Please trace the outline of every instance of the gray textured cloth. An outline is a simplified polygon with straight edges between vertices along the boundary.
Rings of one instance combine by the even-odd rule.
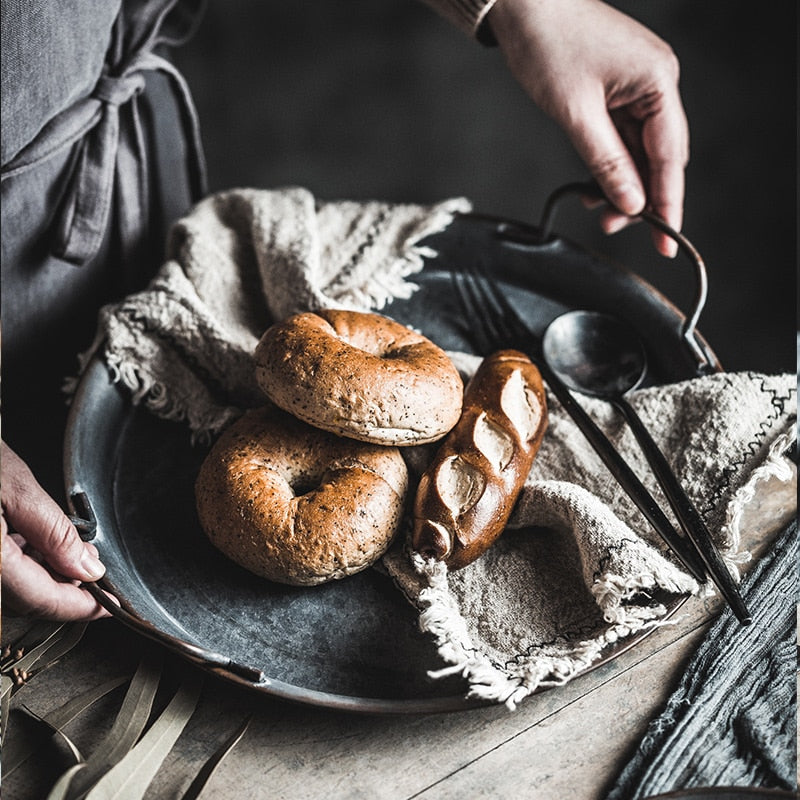
[[[699,787],[743,786],[796,789],[796,605],[798,601],[798,545],[796,523],[785,530],[764,559],[743,579],[742,591],[754,618],[751,626],[743,628],[727,608],[717,621],[687,667],[680,684],[661,714],[651,722],[643,741],[607,796],[607,800],[638,800],[657,793]]]
[[[265,191],[240,189],[207,198],[173,228],[167,262],[149,289],[103,311],[96,348],[135,401],[166,417],[186,420],[195,435],[213,436],[246,408],[266,402],[254,380],[253,349],[268,324],[295,311],[322,307],[379,308],[390,298],[411,296],[413,275],[424,265],[420,238],[442,228],[467,203],[457,200],[428,207],[365,203],[319,203],[304,189]],[[553,398],[549,397],[549,428],[506,534],[479,561],[456,573],[405,551],[400,540],[382,562],[411,602],[420,609],[420,626],[435,638],[443,663],[430,664],[433,674],[462,673],[474,696],[514,705],[540,687],[570,680],[618,640],[662,623],[675,597],[700,591],[695,581],[681,570]],[[781,454],[794,434],[796,399],[794,376],[718,375],[635,393],[630,400],[663,448],[723,548],[733,570],[739,554],[739,515],[762,478],[777,475],[788,481],[795,478]],[[607,404],[594,400],[585,405],[652,490],[655,483],[632,436]],[[403,448],[413,476],[423,469],[435,448]],[[454,353],[450,354],[466,379],[476,369],[477,357]]]
[[[121,7],[121,0],[83,0],[58,6],[43,0],[2,0],[0,7],[3,23],[2,47],[0,51],[0,112],[3,122],[3,133],[0,145],[0,162],[4,166],[32,140],[46,124],[80,98],[89,95],[101,73],[110,41],[112,27]]]

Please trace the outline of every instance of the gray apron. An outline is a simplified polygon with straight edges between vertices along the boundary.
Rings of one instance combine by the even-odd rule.
[[[62,501],[61,450],[67,408],[61,384],[78,369],[77,354],[91,342],[100,305],[144,286],[160,264],[167,227],[205,193],[205,170],[196,115],[186,83],[164,54],[187,38],[199,18],[199,3],[174,0],[126,3],[112,18],[107,6],[78,2],[70,12],[62,4],[3,1],[3,119],[3,153],[11,156],[2,168],[2,437],[27,461],[42,484]],[[15,102],[14,114],[4,113]]]

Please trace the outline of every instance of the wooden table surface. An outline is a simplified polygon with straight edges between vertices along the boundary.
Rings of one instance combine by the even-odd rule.
[[[206,675],[198,706],[146,793],[147,798],[179,798],[203,764],[224,738],[248,717],[253,717],[245,736],[217,769],[203,793],[202,798],[381,799],[514,798],[599,800],[634,751],[649,722],[674,689],[686,663],[721,607],[718,598],[689,599],[673,624],[664,626],[615,660],[561,687],[530,696],[513,713],[500,706],[431,715],[366,715],[338,712],[275,700]],[[8,736],[23,735],[26,720],[18,711],[23,705],[41,716],[91,686],[115,676],[131,675],[146,647],[157,648],[111,619],[90,624],[79,644],[52,667],[31,679],[13,698]],[[764,485],[751,505],[743,523],[744,543],[757,557],[796,513],[796,486],[771,482]],[[55,739],[3,780],[6,800],[37,800],[46,796],[56,777],[70,765],[66,749]],[[122,695],[117,691],[95,704],[65,728],[69,737],[86,756],[118,712]],[[24,619],[5,619],[2,642],[11,642],[31,624]],[[195,668],[171,656],[165,656],[165,682]]]

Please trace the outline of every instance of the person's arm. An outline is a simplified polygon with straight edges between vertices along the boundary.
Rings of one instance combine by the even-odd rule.
[[[605,212],[601,223],[608,234],[621,228],[646,205],[679,231],[682,223],[684,194],[684,170],[688,161],[689,143],[688,127],[678,88],[679,63],[670,47],[647,28],[600,0],[494,0],[456,3],[451,0],[426,0],[462,28],[484,37],[490,33],[504,54],[511,71],[530,97],[563,128],[583,161],[610,201],[623,213]],[[658,250],[669,257],[676,253],[676,242],[657,231],[654,236]]]
[[[79,587],[79,581],[98,580],[106,571],[93,544],[82,542],[76,529],[58,505],[37,482],[28,467],[11,448],[2,442],[0,467],[2,468],[0,534],[2,538],[2,602],[4,610],[54,620],[90,620],[109,615],[87,591]]]

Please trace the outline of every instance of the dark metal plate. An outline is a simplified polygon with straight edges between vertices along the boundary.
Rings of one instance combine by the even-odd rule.
[[[459,709],[477,705],[464,699],[464,685],[459,677],[432,681],[426,671],[441,665],[432,642],[418,631],[416,612],[385,575],[375,568],[341,581],[312,588],[287,587],[261,580],[221,557],[203,535],[195,514],[193,483],[206,449],[191,446],[186,426],[161,420],[132,405],[123,391],[111,383],[104,364],[95,360],[84,375],[74,401],[66,436],[65,470],[68,495],[85,492],[99,523],[95,542],[108,569],[104,582],[121,600],[138,628],[185,653],[180,643],[199,650],[201,663],[229,680],[275,696],[332,708],[366,712],[416,713]],[[455,221],[447,231],[428,240],[440,255],[430,259],[418,280],[421,288],[410,300],[396,302],[382,311],[420,330],[444,348],[468,350],[469,321],[462,318],[452,289],[450,270],[472,261],[492,269],[533,329],[541,332],[552,318],[570,308],[584,307],[619,312],[642,333],[648,352],[651,384],[693,377],[694,362],[679,344],[682,315],[650,286],[629,273],[559,238],[541,246],[515,244],[498,237],[501,221],[468,215]],[[644,634],[627,639],[593,666],[599,666],[640,641]],[[202,657],[203,647],[215,656]],[[682,601],[672,599],[673,611]]]

